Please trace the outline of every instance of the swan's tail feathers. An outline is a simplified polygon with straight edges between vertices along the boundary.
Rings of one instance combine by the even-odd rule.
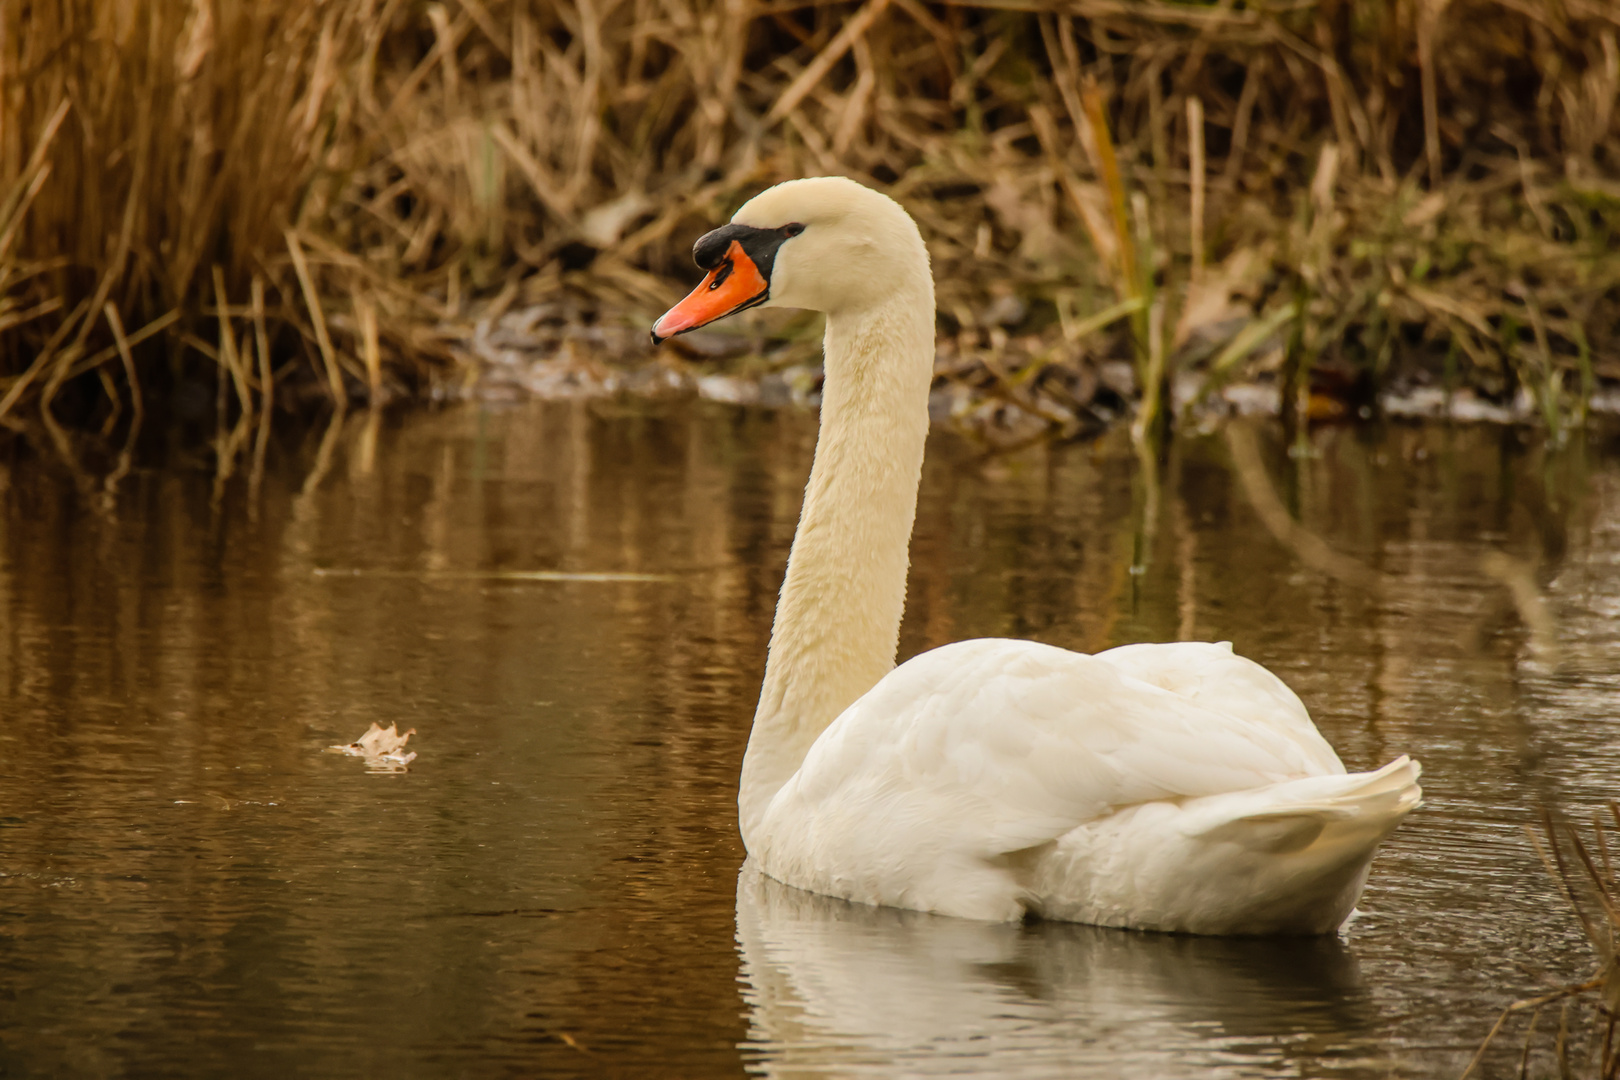
[[[1305,778],[1206,801],[1186,824],[1185,833],[1210,865],[1224,868],[1229,885],[1243,884],[1228,895],[1230,931],[1213,925],[1213,932],[1324,933],[1336,929],[1349,916],[1365,882],[1376,848],[1422,800],[1419,763],[1404,756],[1373,772]]]
[[[1253,851],[1280,854],[1314,848],[1365,850],[1369,858],[1372,850],[1421,801],[1422,791],[1417,782],[1422,770],[1419,763],[1404,755],[1373,772],[1314,777],[1280,783],[1221,800],[1224,805],[1210,807],[1210,818],[1187,831],[1205,840],[1230,842]]]
[[[1419,764],[1404,756],[1373,772],[1306,777],[1246,790],[1176,802],[1143,803],[1065,833],[1053,848],[1041,848],[1025,883],[1032,908],[1051,918],[1201,934],[1290,935],[1331,933],[1341,927],[1357,903],[1377,847],[1421,801]]]

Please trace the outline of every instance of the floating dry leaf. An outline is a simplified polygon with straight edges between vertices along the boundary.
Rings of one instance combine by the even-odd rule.
[[[405,746],[410,736],[416,733],[414,727],[402,734],[398,733],[396,724],[391,724],[386,730],[374,721],[368,730],[356,742],[349,744],[336,744],[328,747],[328,751],[364,758],[368,768],[383,771],[402,771],[418,755],[413,751],[406,751]]]

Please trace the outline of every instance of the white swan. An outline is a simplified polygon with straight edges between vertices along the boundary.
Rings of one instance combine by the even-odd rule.
[[[1326,934],[1344,923],[1360,894],[1375,848],[1420,800],[1419,765],[1404,755],[1378,771],[1348,775],[1296,696],[1275,676],[1221,644],[1137,644],[1089,656],[1030,641],[984,639],[949,644],[894,666],[923,452],[934,354],[935,310],[928,254],[914,223],[894,201],[845,178],[815,178],[786,182],[759,194],[693,248],[706,280],[653,326],[654,343],[756,304],[819,310],[826,314],[820,435],[776,615],[764,681],[742,770],[738,809],[744,846],[763,872],[788,885],[859,902],[1003,922],[1030,915],[1107,925],[1211,934]]]

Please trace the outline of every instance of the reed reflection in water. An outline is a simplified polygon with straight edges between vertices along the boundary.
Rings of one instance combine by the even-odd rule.
[[[1544,803],[1579,811],[1615,794],[1620,741],[1620,457],[1601,433],[1554,453],[1515,431],[1486,428],[1323,429],[1297,458],[1265,427],[1183,436],[1150,489],[1126,438],[987,456],[960,436],[936,432],[923,478],[901,655],[963,637],[1012,634],[1088,651],[1137,640],[1226,639],[1291,682],[1352,769],[1410,750],[1425,761],[1428,801],[1380,854],[1359,918],[1341,943],[1207,942],[1060,926],[991,927],[835,904],[738,877],[735,783],[816,429],[813,415],[692,405],[576,404],[352,416],[330,431],[277,432],[256,490],[183,454],[131,471],[111,501],[56,466],[50,450],[13,442],[0,467],[0,1067],[22,1075],[200,1074],[370,1076],[1007,1074],[1121,1076],[1427,1076],[1458,1072],[1498,1009],[1538,971],[1585,970],[1585,950],[1518,828]],[[409,773],[376,776],[322,748],[353,740],[373,722],[417,729]]]

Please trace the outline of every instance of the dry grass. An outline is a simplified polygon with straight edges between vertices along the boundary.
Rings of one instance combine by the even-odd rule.
[[[1620,1077],[1620,1041],[1616,1038],[1620,1017],[1620,962],[1615,951],[1620,944],[1620,885],[1603,816],[1594,814],[1590,844],[1574,826],[1557,827],[1549,813],[1544,820],[1545,843],[1533,830],[1525,829],[1532,845],[1577,919],[1597,959],[1597,968],[1589,977],[1513,1003],[1504,1010],[1460,1078],[1466,1080],[1482,1063],[1490,1046],[1512,1018],[1528,1012],[1529,1016],[1517,1072],[1520,1077],[1529,1076],[1540,1014],[1556,1005],[1559,1018],[1550,1049],[1560,1077],[1590,1076],[1605,1080]],[[1608,808],[1612,827],[1620,830],[1620,802],[1611,802]]]
[[[539,341],[634,353],[641,323],[682,291],[691,240],[768,182],[839,171],[888,189],[915,213],[930,240],[940,285],[941,375],[963,386],[963,409],[1008,408],[1060,428],[1084,427],[1096,410],[1100,358],[1134,363],[1144,432],[1169,418],[1159,390],[1190,366],[1222,378],[1269,368],[1300,418],[1400,378],[1471,387],[1500,400],[1528,391],[1553,429],[1579,420],[1598,381],[1620,378],[1620,261],[1611,256],[1620,219],[1620,10],[1607,0],[1273,0],[1269,2],[809,0],[452,0],[64,1],[4,7],[0,28],[5,124],[0,147],[0,416],[76,417],[113,426],[142,400],[202,379],[233,454],[276,401],[375,399],[463,381],[454,346],[519,308]]]

